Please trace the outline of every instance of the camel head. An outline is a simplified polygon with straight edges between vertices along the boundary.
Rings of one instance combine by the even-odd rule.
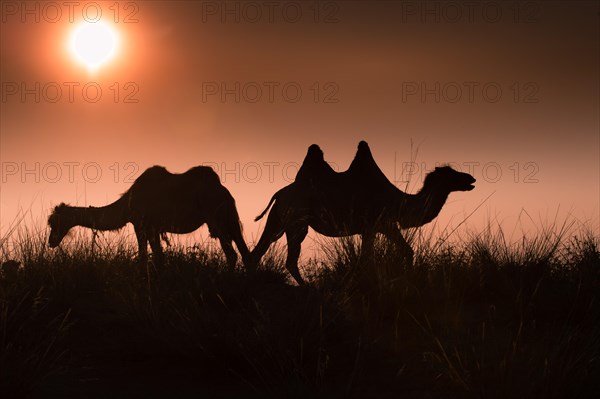
[[[56,206],[51,214],[48,219],[48,224],[51,230],[48,242],[50,247],[53,248],[59,245],[62,240],[68,232],[75,224],[71,219],[70,214],[67,210],[68,206],[63,203],[59,204],[61,205]]]
[[[426,177],[424,183],[425,187],[429,186],[435,190],[449,193],[455,191],[469,191],[475,188],[473,184],[476,180],[474,177],[467,173],[459,172],[453,169],[449,166],[443,166],[441,167],[436,167],[434,171],[430,172]]]

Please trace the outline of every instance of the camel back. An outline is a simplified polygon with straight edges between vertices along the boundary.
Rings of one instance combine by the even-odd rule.
[[[213,169],[207,166],[196,166],[181,174],[173,173],[169,172],[165,167],[156,165],[145,170],[134,182],[129,191],[135,188],[149,185],[154,186],[160,186],[160,183],[172,178],[176,176],[187,179],[188,177],[192,181],[215,185],[221,185],[219,177]]]

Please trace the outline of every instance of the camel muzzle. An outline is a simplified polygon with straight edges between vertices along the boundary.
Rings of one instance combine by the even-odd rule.
[[[467,186],[466,191],[470,191],[474,189],[475,188],[474,184],[476,181],[476,179],[472,177],[471,176],[470,182],[468,182]]]

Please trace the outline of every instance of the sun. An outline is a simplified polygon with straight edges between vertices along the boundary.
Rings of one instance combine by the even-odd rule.
[[[117,51],[118,45],[118,37],[116,31],[106,24],[101,22],[90,23],[85,21],[73,31],[70,42],[70,50],[77,60],[85,65],[91,71],[95,71],[101,66],[113,58]]]

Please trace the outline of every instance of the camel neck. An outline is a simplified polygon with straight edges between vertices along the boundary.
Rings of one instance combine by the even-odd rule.
[[[125,195],[116,201],[104,207],[72,207],[73,219],[77,225],[99,230],[115,230],[121,228],[128,222],[127,217],[127,200]]]
[[[402,199],[399,211],[400,215],[399,220],[401,226],[405,228],[412,227],[418,227],[430,222],[439,214],[448,197],[449,192],[442,192],[424,186],[417,194],[405,194]]]

